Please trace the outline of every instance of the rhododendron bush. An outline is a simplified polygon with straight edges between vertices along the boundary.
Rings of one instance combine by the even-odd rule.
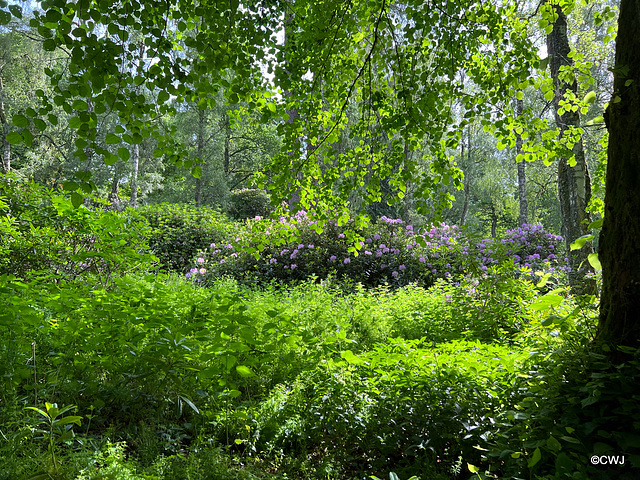
[[[466,275],[482,275],[489,267],[511,259],[516,267],[532,274],[536,272],[561,273],[567,269],[566,260],[561,253],[563,243],[561,237],[548,233],[539,225],[524,225],[518,229],[508,230],[502,240],[486,239],[478,242],[469,238],[456,226],[444,224],[415,228],[399,219],[391,219],[383,216],[377,222],[358,225],[351,219],[341,226],[337,220],[327,222],[321,229],[303,210],[294,216],[270,220],[257,217],[247,222],[247,228],[241,236],[222,242],[212,243],[207,250],[199,252],[187,277],[202,282],[221,276],[228,275],[248,283],[259,282],[305,280],[311,278],[325,279],[330,276],[371,287],[386,284],[400,286],[412,283],[429,286],[439,279],[454,280]]]

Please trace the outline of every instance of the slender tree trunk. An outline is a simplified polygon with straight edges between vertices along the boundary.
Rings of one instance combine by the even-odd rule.
[[[599,258],[602,265],[603,278],[598,335],[599,339],[612,345],[640,347],[640,133],[640,42],[638,27],[640,20],[640,3],[636,0],[622,0],[620,5],[614,74],[614,92],[605,116],[609,133],[608,156],[605,196],[605,216],[599,244]]]
[[[405,194],[403,200],[403,211],[402,218],[405,223],[409,222],[410,201],[409,188],[409,182],[406,182],[405,188],[406,186]],[[404,157],[407,162],[410,160],[411,152],[409,148],[409,145],[407,141],[405,141],[404,146]]]
[[[139,162],[139,144],[135,143],[132,147],[131,158],[132,165],[131,184],[131,191],[130,204],[132,207],[136,207],[138,198],[137,192],[138,184]],[[138,45],[139,65],[141,65],[144,59],[145,47],[144,42],[140,41]]]
[[[131,191],[130,204],[133,208],[137,206],[137,184],[139,168],[139,144],[135,143],[132,147],[131,160],[132,164],[131,183]]]
[[[470,186],[470,176],[468,175],[470,170],[470,162],[467,166],[464,181],[464,198],[463,207],[460,220],[460,224],[461,226],[465,224],[468,213],[469,200]],[[463,139],[460,144],[461,148],[461,164],[464,164],[465,154],[465,145]],[[468,130],[468,141],[470,145],[470,130]]]
[[[492,238],[496,238],[497,234],[497,216],[494,205],[491,205],[491,236]]]
[[[198,123],[196,163],[201,166],[204,153],[205,133],[205,126],[206,112],[202,109],[198,108]],[[202,201],[202,173],[199,178],[196,178],[195,195],[195,204],[196,208],[200,208]]]
[[[4,87],[2,77],[0,75],[0,122],[2,125],[2,140],[3,144],[2,167],[3,174],[11,171],[11,146],[6,137],[10,131],[5,112],[4,95]]]
[[[519,208],[519,225],[528,224],[528,204],[526,186],[526,177],[525,173],[526,161],[523,157],[522,161],[517,162],[518,186]],[[519,134],[516,139],[516,158],[522,154],[522,150],[523,142],[522,138]],[[523,100],[520,99],[516,99],[516,113],[520,118],[523,114]]]
[[[588,226],[590,219],[586,210],[591,194],[591,185],[589,173],[585,158],[582,139],[573,146],[573,156],[576,163],[573,167],[569,165],[567,158],[560,158],[558,165],[558,190],[562,220],[562,230],[570,260],[571,271],[569,275],[569,281],[576,294],[596,293],[595,281],[585,278],[586,273],[593,271],[587,259],[588,255],[594,252],[590,244],[580,249],[571,251],[570,246],[576,239],[589,233]],[[569,57],[570,50],[566,15],[558,5],[554,5],[557,19],[553,26],[553,30],[547,37],[547,49],[550,61],[550,68],[555,90],[554,102],[556,123],[562,135],[566,134],[569,130],[580,126],[580,113],[568,111],[559,116],[560,101],[564,98],[567,91],[577,94],[577,85],[575,78],[570,85],[560,79],[561,67],[572,66],[573,62]]]
[[[284,44],[284,48],[286,49],[294,34],[293,24],[294,18],[294,14],[291,7],[293,6],[294,0],[286,0],[285,3],[290,8],[285,13]],[[298,189],[292,193],[292,194],[288,201],[289,211],[292,213],[297,212],[300,201],[300,190]],[[300,116],[297,108],[286,109],[287,113],[287,123],[292,124]],[[285,71],[290,78],[292,74],[288,69],[289,62],[285,59]],[[284,96],[287,100],[293,95],[289,89],[284,92]],[[294,148],[300,149],[300,144],[299,139],[294,143]],[[296,157],[300,153],[291,151],[289,155]]]
[[[227,113],[223,117],[223,126],[225,134],[224,144],[223,163],[223,170],[226,177],[228,177],[230,173],[230,142],[231,134],[230,121],[229,117]]]

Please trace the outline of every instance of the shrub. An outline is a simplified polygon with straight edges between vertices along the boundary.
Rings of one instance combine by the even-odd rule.
[[[133,266],[142,271],[151,268],[153,257],[147,254],[147,236],[149,232],[146,222],[130,209],[120,214],[98,208],[90,209],[82,205],[76,208],[68,197],[30,182],[24,182],[12,176],[2,176],[0,180],[0,211],[2,215],[0,226],[0,253],[4,254],[0,259],[0,274],[16,275],[23,278],[36,272],[70,280],[89,275],[97,275],[102,283],[109,282],[114,275],[120,275]]]
[[[253,218],[257,216],[268,217],[274,210],[270,203],[270,197],[264,190],[256,189],[242,189],[240,190],[235,190],[231,192],[230,201],[227,212],[231,218],[238,220],[244,220],[249,218]]]
[[[519,265],[549,269],[553,265],[559,265],[557,255],[549,252],[558,251],[559,238],[548,234],[539,226],[529,228],[523,235],[520,231],[503,241],[483,241],[473,248],[457,227],[444,224],[429,227],[424,231],[416,232],[411,225],[404,225],[402,220],[383,217],[375,224],[367,223],[357,228],[351,219],[342,227],[335,221],[327,222],[319,234],[318,225],[302,211],[291,218],[282,217],[276,220],[262,220],[259,216],[247,222],[247,230],[240,236],[230,241],[213,242],[208,249],[200,252],[187,276],[203,281],[223,275],[230,275],[245,283],[267,283],[275,280],[287,282],[312,278],[325,279],[332,275],[343,281],[374,287],[385,284],[398,287],[415,282],[423,286],[433,285],[437,279],[453,280],[461,278],[467,272],[481,274],[493,265],[511,258]],[[529,250],[537,252],[525,257],[520,255]]]
[[[138,209],[141,215],[146,218],[153,230],[149,240],[149,247],[158,257],[163,268],[167,270],[185,273],[199,250],[205,248],[210,244],[228,237],[237,227],[223,214],[218,210],[208,207],[197,208],[183,204],[161,204],[148,205]]]
[[[526,353],[515,353],[506,348],[461,341],[440,345],[435,349],[430,342],[396,339],[367,353],[355,355],[347,351],[341,352],[344,360],[326,362],[313,371],[305,373],[292,387],[276,389],[255,413],[256,423],[255,448],[280,454],[294,451],[312,454],[319,462],[326,456],[332,456],[350,475],[382,475],[391,469],[406,477],[419,474],[421,478],[452,478],[468,463],[478,463],[481,452],[474,448],[492,426],[499,411],[510,406],[504,403],[510,396],[511,386]]]

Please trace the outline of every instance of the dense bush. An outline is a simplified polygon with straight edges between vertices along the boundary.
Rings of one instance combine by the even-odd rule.
[[[197,208],[182,204],[169,204],[164,203],[144,206],[138,209],[140,213],[149,223],[152,228],[152,233],[149,239],[149,247],[159,259],[162,267],[167,270],[182,272],[187,271],[198,251],[208,246],[212,243],[230,237],[237,227],[220,211],[210,207],[201,207]]]
[[[270,198],[264,190],[254,189],[233,190],[230,196],[229,205],[226,210],[230,217],[236,220],[244,220],[249,218],[253,218],[257,216],[268,217],[274,210],[270,203]]]
[[[25,182],[13,176],[2,176],[0,180],[0,273],[22,277],[39,273],[45,276],[52,275],[60,279],[71,280],[90,275],[98,275],[100,282],[107,282],[115,275],[120,275],[132,268],[141,271],[149,270],[153,257],[147,253],[148,224],[134,211],[129,210],[120,214],[102,209],[97,204],[92,210],[82,205],[75,209],[68,196],[29,182]]]
[[[474,448],[492,427],[499,411],[508,406],[503,403],[511,394],[512,384],[525,355],[505,348],[460,341],[442,345],[435,349],[430,342],[396,339],[358,356],[345,350],[340,361],[329,361],[301,378],[289,389],[276,389],[271,399],[264,402],[255,414],[256,424],[254,436],[251,440],[257,449],[287,453],[293,451],[316,455],[317,461],[329,453],[345,472],[345,478],[375,474],[381,477],[391,467],[405,478],[412,474],[424,478],[450,478],[458,476],[467,463],[479,463],[481,452]]]
[[[486,240],[474,245],[454,226],[444,225],[432,226],[423,231],[415,231],[411,225],[404,225],[402,220],[383,217],[375,224],[370,223],[356,229],[352,221],[343,226],[338,226],[338,222],[327,222],[319,234],[317,224],[302,211],[292,218],[282,217],[278,220],[262,220],[259,216],[247,222],[247,231],[236,239],[211,243],[210,247],[197,255],[188,276],[203,281],[223,275],[229,275],[249,283],[267,283],[274,280],[287,282],[312,278],[324,279],[331,276],[372,287],[385,284],[400,286],[415,282],[425,286],[433,285],[437,279],[456,280],[468,272],[480,274],[487,271],[488,267],[510,259],[518,265],[533,270],[562,271],[565,259],[558,257],[562,238],[547,233],[541,226],[524,226],[509,233],[504,240]],[[352,251],[355,243],[357,252]]]

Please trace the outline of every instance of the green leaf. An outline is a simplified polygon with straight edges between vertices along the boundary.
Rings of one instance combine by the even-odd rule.
[[[0,10],[0,25],[6,25],[10,23],[11,19],[11,15],[9,12],[2,10]]]
[[[39,118],[35,118],[33,121],[35,126],[41,131],[45,131],[47,127],[46,123],[41,119]]]
[[[365,362],[350,350],[346,350],[341,352],[341,357],[348,362],[352,364],[361,364]]]
[[[121,147],[117,150],[119,158],[126,162],[127,161],[130,159],[130,151],[126,148]]]
[[[584,97],[583,101],[587,104],[593,104],[596,100],[596,93],[593,91],[591,91]]]
[[[73,192],[71,196],[71,200],[73,207],[77,208],[84,203],[84,197],[80,194],[76,192]]]
[[[200,413],[200,412],[196,405],[188,398],[186,396],[180,395],[180,398],[193,410],[198,414]]]
[[[78,188],[79,187],[77,183],[73,181],[66,181],[64,182],[63,183],[63,190],[66,191],[76,191]]]
[[[202,167],[199,165],[197,165],[193,167],[191,171],[192,176],[197,179],[201,178],[202,172]]]
[[[547,294],[542,297],[540,297],[538,301],[529,305],[529,308],[536,310],[544,310],[549,308],[554,307],[562,303],[563,298],[561,296],[553,294]]]
[[[238,365],[237,367],[236,365],[236,370],[239,375],[244,378],[255,376],[255,374],[249,367],[242,365]]]
[[[593,239],[595,237],[592,235],[585,235],[576,239],[570,246],[571,251],[581,249],[585,244],[587,242]]]
[[[20,6],[16,5],[9,5],[9,10],[13,15],[15,17],[19,19],[22,19],[22,9]]]
[[[550,436],[547,441],[547,447],[551,450],[558,452],[562,449],[562,447],[559,441],[552,436]]]
[[[533,454],[532,458],[529,459],[528,464],[527,464],[529,468],[531,468],[537,464],[540,461],[541,457],[541,452],[539,448],[536,448],[536,449]]]
[[[603,218],[599,218],[601,219],[596,220],[589,224],[588,229],[597,229],[602,228],[603,223],[604,219]]]
[[[47,39],[43,42],[43,50],[48,51],[54,51],[57,47],[56,41],[54,39],[51,38]]]
[[[170,97],[168,93],[167,92],[163,90],[158,93],[157,101],[158,103],[162,103],[166,102],[169,98]]]
[[[469,463],[467,463],[468,470],[472,473],[476,473],[480,471],[479,467],[476,466]]]
[[[592,253],[588,255],[588,261],[589,263],[595,270],[600,271],[602,270],[602,266],[599,260],[598,254],[596,253]]]
[[[6,137],[7,142],[12,145],[15,145],[19,144],[23,142],[23,137],[18,132],[12,131],[7,134]]]
[[[24,129],[22,133],[23,141],[26,146],[29,147],[31,146],[33,141],[33,137],[32,133],[28,130]]]
[[[13,115],[12,122],[15,126],[20,127],[28,127],[30,123],[28,118],[23,115],[19,114]]]
[[[81,424],[82,416],[67,416],[62,418],[54,420],[52,423],[54,425],[64,425],[73,423],[78,425],[79,427]]]
[[[121,138],[118,136],[112,133],[108,133],[106,136],[105,141],[106,144],[112,144],[112,145],[121,143]]]
[[[544,96],[545,100],[549,101],[553,100],[555,94],[553,90],[550,90],[546,92]]]

